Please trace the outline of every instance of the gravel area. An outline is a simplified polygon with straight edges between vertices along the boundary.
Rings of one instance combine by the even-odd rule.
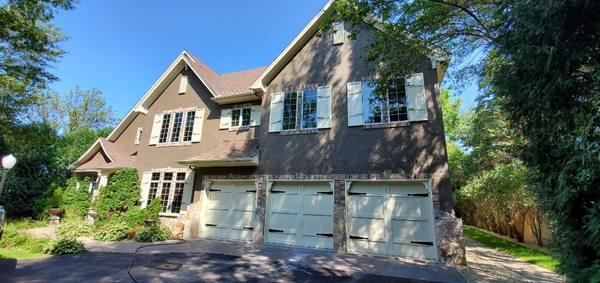
[[[483,245],[470,239],[465,238],[468,267],[459,267],[459,272],[466,278],[468,282],[566,282],[564,277],[551,271],[533,264],[528,263]]]

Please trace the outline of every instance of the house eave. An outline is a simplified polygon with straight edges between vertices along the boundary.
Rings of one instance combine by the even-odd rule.
[[[219,105],[223,105],[227,104],[238,103],[253,101],[262,99],[259,96],[252,92],[248,92],[250,93],[243,93],[231,95],[223,96],[218,96],[211,98],[211,100]]]
[[[178,164],[185,165],[191,167],[201,168],[216,167],[257,167],[259,164],[259,156],[258,154],[252,157],[236,158],[226,158],[215,160],[196,160],[190,159],[177,161]]]

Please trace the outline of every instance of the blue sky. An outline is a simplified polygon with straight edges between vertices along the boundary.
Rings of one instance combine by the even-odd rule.
[[[62,94],[78,86],[84,89],[95,87],[101,89],[108,103],[113,106],[119,118],[125,115],[183,49],[189,50],[218,72],[227,72],[268,65],[287,45],[323,6],[327,0],[267,0],[171,1],[141,0],[127,1],[105,0],[100,1],[82,0],[73,10],[60,12],[55,21],[70,38],[60,45],[68,52],[54,67],[53,72],[61,80],[52,84],[52,89]],[[468,89],[462,98],[467,106],[471,106],[476,89]]]

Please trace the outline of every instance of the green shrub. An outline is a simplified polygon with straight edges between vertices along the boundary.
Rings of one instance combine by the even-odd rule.
[[[84,245],[80,242],[75,240],[69,239],[61,239],[55,242],[54,242],[52,246],[49,251],[50,254],[55,255],[80,254],[84,253],[87,251]]]
[[[59,224],[56,231],[59,238],[70,239],[75,239],[79,237],[88,236],[93,233],[93,226],[87,224],[85,220],[79,219],[71,219],[67,218]]]
[[[130,229],[125,222],[111,221],[113,222],[102,223],[98,228],[98,232],[94,235],[94,239],[100,241],[118,241],[126,239],[130,230]]]
[[[79,188],[77,185],[78,181],[74,176],[68,180],[66,188],[64,192],[64,203],[65,217],[70,218],[82,218],[86,216],[88,211],[91,204],[91,196],[87,189],[90,184],[90,180],[87,176],[82,182],[79,183]]]
[[[167,229],[162,228],[157,225],[152,225],[154,226],[146,227],[142,228],[135,236],[135,240],[139,242],[152,242],[163,241],[169,239],[171,235],[170,231]]]
[[[138,180],[136,168],[120,170],[110,177],[108,184],[102,189],[94,205],[98,212],[99,219],[103,220],[114,219],[124,215],[124,213],[130,209],[137,206],[140,194],[140,186]]]
[[[62,206],[64,202],[63,188],[59,187],[54,190],[54,191],[51,197],[47,200],[46,204],[47,208],[57,208],[62,207]]]

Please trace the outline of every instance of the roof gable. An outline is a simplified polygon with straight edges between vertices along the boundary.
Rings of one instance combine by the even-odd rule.
[[[175,77],[180,73],[183,68],[190,68],[215,99],[222,98],[244,94],[254,96],[254,92],[250,88],[250,84],[265,70],[265,66],[248,70],[222,74],[217,73],[199,59],[188,52],[184,50],[171,64],[167,69],[136,104],[112,132],[108,136],[108,141],[115,141],[118,137],[135,118],[139,114],[146,114],[150,106]]]
[[[333,0],[329,0],[324,6],[311,20],[294,39],[276,58],[256,80],[252,84],[250,88],[258,92],[263,93],[267,84],[277,75],[279,71],[285,67],[289,62],[305,45],[316,33],[320,28],[320,24],[323,20],[325,15],[332,7]]]

